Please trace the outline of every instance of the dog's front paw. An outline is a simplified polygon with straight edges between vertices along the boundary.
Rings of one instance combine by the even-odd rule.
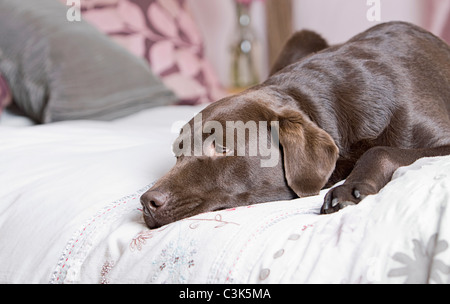
[[[349,206],[356,205],[368,195],[376,193],[373,187],[367,184],[363,183],[358,183],[354,184],[344,184],[340,186],[334,188],[329,191],[325,197],[324,203],[321,209],[321,214],[329,214],[334,213]]]

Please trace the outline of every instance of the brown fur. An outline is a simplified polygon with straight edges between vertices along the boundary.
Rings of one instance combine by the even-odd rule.
[[[407,165],[424,156],[450,155],[450,47],[437,37],[416,26],[401,22],[392,22],[376,26],[358,35],[344,44],[327,48],[322,38],[309,32],[302,44],[303,33],[297,34],[282,53],[272,76],[265,82],[238,95],[213,103],[202,111],[203,122],[218,121],[225,127],[225,121],[278,121],[281,160],[276,167],[262,168],[259,161],[263,156],[229,156],[225,157],[179,156],[175,167],[141,198],[147,225],[153,228],[199,213],[238,206],[312,195],[346,178],[345,184],[331,190],[326,197],[321,213],[332,213],[352,204],[357,204],[368,195],[376,193],[390,181],[393,173],[398,167]],[[250,137],[245,143],[246,147],[253,144]]]

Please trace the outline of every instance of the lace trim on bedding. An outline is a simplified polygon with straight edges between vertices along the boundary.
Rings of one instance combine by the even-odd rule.
[[[152,183],[132,194],[124,197],[117,201],[110,203],[99,211],[82,226],[72,237],[65,247],[54,271],[51,276],[49,284],[59,284],[76,282],[82,265],[86,258],[97,237],[114,222],[125,214],[141,208],[139,197],[155,184]]]

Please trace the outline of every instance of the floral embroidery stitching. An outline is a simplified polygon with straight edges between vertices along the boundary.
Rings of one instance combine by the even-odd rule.
[[[59,283],[63,283],[66,281],[68,274],[75,277],[87,255],[88,249],[93,244],[89,240],[102,233],[104,228],[110,223],[115,221],[120,216],[129,212],[135,212],[139,208],[135,208],[140,196],[153,186],[153,182],[132,195],[126,196],[119,200],[107,205],[101,209],[78,230],[67,244],[60,258],[50,279],[50,283],[54,284]]]
[[[141,232],[135,237],[132,240],[129,246],[131,251],[134,252],[135,250],[140,251],[141,251],[147,240],[153,238],[154,235],[159,232],[163,231],[168,228],[166,227],[168,226],[155,230],[145,230]]]
[[[100,274],[101,276],[101,284],[110,284],[110,280],[108,277],[109,272],[110,272],[115,265],[115,262],[113,261],[106,261],[103,266]]]
[[[185,283],[189,280],[188,276],[195,265],[195,257],[197,253],[196,245],[194,241],[191,241],[187,244],[170,242],[162,251],[158,259],[153,261],[153,265],[157,266],[153,276],[152,277],[152,282],[158,282],[162,283],[171,282]]]
[[[191,229],[196,229],[200,226],[200,222],[215,222],[219,223],[218,225],[213,228],[221,228],[225,226],[230,224],[240,226],[240,224],[233,222],[224,221],[221,214],[217,214],[214,219],[198,219],[200,218],[184,219],[187,221],[194,221],[194,223],[190,224],[189,227]]]

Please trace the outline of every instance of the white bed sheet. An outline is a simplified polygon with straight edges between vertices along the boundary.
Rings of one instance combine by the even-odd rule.
[[[31,119],[21,114],[16,110],[10,107],[9,107],[5,109],[0,113],[0,126],[21,127],[31,126],[36,124]]]
[[[0,282],[14,283],[19,282],[47,282],[66,243],[84,220],[97,210],[128,193],[132,193],[157,179],[172,167],[175,161],[170,147],[177,134],[172,131],[173,122],[190,119],[202,107],[162,107],[153,109],[113,122],[74,121],[27,127],[8,126],[0,125],[0,249]]]
[[[317,196],[291,201],[270,203],[198,215],[155,230],[147,229],[142,219],[139,197],[152,183],[175,164],[170,145],[177,135],[172,129],[174,121],[189,120],[201,107],[168,107],[153,109],[113,122],[76,121],[29,127],[0,127],[0,269],[0,283],[357,283],[450,282],[450,223],[448,207],[450,200],[450,157],[422,159],[410,167],[398,170],[393,181],[377,195],[369,197],[357,206],[348,208],[336,214],[323,216],[318,214],[326,191]]]

